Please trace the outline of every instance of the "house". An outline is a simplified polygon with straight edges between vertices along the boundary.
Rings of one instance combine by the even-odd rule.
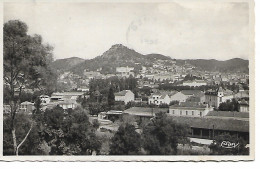
[[[130,67],[126,66],[128,67],[116,67],[116,71],[117,75],[121,76],[122,77],[129,77],[130,75],[134,76],[134,71],[133,73],[134,67]]]
[[[40,98],[41,102],[44,103],[49,103],[51,99],[48,95],[41,95]]]
[[[239,112],[249,112],[249,103],[243,99],[242,101],[238,101],[239,105]]]
[[[184,95],[188,96],[187,97],[186,101],[194,102],[198,102],[203,103],[205,102],[205,96],[204,92],[203,92],[199,90],[183,90],[181,91]]]
[[[171,100],[169,95],[164,93],[165,94],[159,93],[161,92],[157,92],[153,94],[148,98],[148,103],[151,104],[159,105],[164,104],[170,104]]]
[[[26,101],[21,103],[19,108],[19,112],[23,113],[27,113],[32,114],[33,110],[35,109],[34,104],[34,103]]]
[[[185,103],[181,103],[178,105],[174,105],[170,106],[169,110],[169,114],[175,116],[185,116],[198,117],[202,117],[207,115],[209,111],[213,110],[213,108],[208,106],[207,104],[203,104],[194,102],[183,102]]]
[[[115,95],[115,101],[123,101],[126,105],[129,101],[130,102],[135,100],[135,96],[133,92],[130,90],[125,90],[121,91],[117,93],[113,94]]]
[[[68,99],[67,99],[63,101],[61,101],[57,104],[62,108],[64,109],[62,110],[72,109],[76,108],[77,104],[76,101]]]
[[[192,87],[201,86],[206,86],[207,84],[207,82],[203,80],[192,80],[194,81],[188,80],[190,81],[185,81],[183,82],[183,86],[188,86]]]
[[[60,93],[53,93],[51,96],[51,102],[60,101],[67,99],[74,100],[76,101],[77,98],[83,96],[84,94],[84,92],[64,92]]]
[[[170,99],[171,103],[173,101],[178,101],[179,103],[183,102],[187,101],[186,100],[189,96],[186,95],[181,92],[177,92],[177,93],[171,95]]]
[[[218,108],[220,104],[221,103],[226,102],[228,100],[232,100],[230,99],[234,98],[233,92],[229,90],[225,90],[221,87],[220,87],[216,90],[209,90],[206,92],[205,93],[205,103],[206,103],[213,107]]]

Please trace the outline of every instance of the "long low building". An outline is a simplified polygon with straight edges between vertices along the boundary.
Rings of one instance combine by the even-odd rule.
[[[133,107],[128,109],[123,112],[125,114],[131,115],[135,117],[141,119],[145,119],[143,118],[149,119],[155,116],[156,114],[157,113],[162,112],[166,113],[168,112],[168,108],[157,108],[141,107]]]
[[[241,137],[246,141],[249,143],[249,119],[247,118],[222,117],[220,116],[206,116],[201,118],[199,117],[175,116],[171,116],[173,120],[177,123],[185,124],[189,126],[190,126],[190,137],[193,138],[209,139],[210,140],[214,139],[214,137],[219,135],[222,134],[227,133],[231,135],[237,135],[237,137]]]

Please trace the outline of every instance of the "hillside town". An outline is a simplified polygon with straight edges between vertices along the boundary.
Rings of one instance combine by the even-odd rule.
[[[153,157],[158,156],[202,156],[220,157],[233,156],[240,157],[251,156],[245,160],[251,159],[254,146],[251,130],[254,106],[252,102],[254,90],[250,87],[253,83],[249,66],[254,62],[250,59],[248,29],[248,7],[243,3],[212,4],[212,10],[207,4],[203,14],[194,5],[180,4],[176,2],[171,5],[156,3],[126,3],[109,3],[104,6],[100,4],[74,4],[61,8],[66,3],[52,6],[47,3],[35,3],[24,5],[6,4],[5,11],[11,10],[4,15],[3,38],[3,112],[2,120],[3,124],[3,156],[25,156],[29,158],[33,156],[52,156],[56,157],[81,156],[112,156],[133,156],[139,155],[136,159],[141,160],[145,156]],[[207,12],[215,9],[215,15]],[[57,10],[57,14],[49,15]],[[230,31],[226,31],[231,24]]]
[[[57,83],[65,84],[66,88],[58,92],[54,92],[49,95],[43,93],[39,96],[41,111],[46,111],[46,109],[52,109],[58,106],[62,108],[65,114],[70,112],[78,107],[82,107],[89,112],[91,121],[96,120],[99,124],[97,131],[103,133],[116,133],[124,116],[130,116],[134,119],[133,123],[137,132],[141,132],[143,123],[156,117],[156,114],[163,112],[174,121],[190,126],[189,136],[190,142],[198,144],[197,151],[204,149],[210,145],[216,136],[226,133],[243,138],[249,145],[249,74],[238,72],[234,73],[212,72],[200,70],[196,67],[186,63],[179,67],[174,60],[170,62],[162,60],[159,60],[150,67],[142,66],[141,70],[137,72],[134,67],[116,67],[116,74],[102,74],[100,69],[93,71],[84,70],[80,76],[71,72],[64,72],[58,76]],[[35,103],[31,100],[26,100],[20,104],[18,113],[23,113],[32,114],[35,110]],[[10,113],[10,106],[4,104],[4,114]]]

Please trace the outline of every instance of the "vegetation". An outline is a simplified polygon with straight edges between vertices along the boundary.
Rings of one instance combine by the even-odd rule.
[[[27,34],[28,28],[26,24],[18,20],[11,20],[4,24],[4,70],[5,92],[8,97],[4,99],[11,108],[10,119],[10,131],[12,135],[13,147],[13,152],[18,155],[18,148],[25,142],[18,142],[19,140],[16,134],[16,112],[22,100],[22,93],[25,87],[28,89],[36,90],[46,90],[46,94],[47,93],[55,89],[55,85],[56,78],[52,70],[49,66],[52,61],[52,47],[48,45],[43,44],[41,36],[37,35],[31,36]],[[31,124],[27,134],[26,134],[24,139],[26,139],[28,135],[32,130],[33,124]]]
[[[169,119],[165,113],[159,113],[153,120],[144,127],[143,132],[143,146],[149,155],[172,155],[177,154],[177,149],[178,143],[180,143],[184,144],[188,142],[187,136],[188,134],[188,126],[184,126],[179,124],[177,124],[170,119]]]
[[[140,152],[141,148],[141,135],[139,134],[135,131],[135,127],[133,125],[126,123],[128,124],[122,125],[120,126],[118,130],[115,134],[111,141],[110,148],[110,155],[136,155]]]
[[[219,108],[217,108],[221,111],[239,111],[239,104],[237,100],[235,99],[230,100],[232,101],[228,100],[226,102],[220,103]]]

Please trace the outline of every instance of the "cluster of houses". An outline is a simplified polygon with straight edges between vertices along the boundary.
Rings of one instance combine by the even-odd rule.
[[[84,94],[84,92],[64,92],[60,93],[54,93],[50,96],[46,95],[42,95],[40,96],[41,104],[41,110],[45,111],[47,108],[50,109],[56,106],[59,106],[64,109],[64,111],[68,110],[69,109],[73,109],[77,107],[78,105],[77,101],[76,101],[78,97],[82,97]],[[35,108],[34,104],[33,102],[25,101],[20,104],[18,112],[22,113],[26,113],[31,114]],[[4,105],[4,113],[9,113],[10,111],[10,106],[6,105]]]
[[[167,113],[168,116],[179,123],[188,124],[190,127],[190,137],[193,138],[206,139],[210,140],[219,134],[226,133],[235,134],[239,137],[243,137],[247,141],[249,141],[249,102],[241,98],[249,97],[249,93],[245,94],[245,91],[240,91],[234,94],[232,91],[220,87],[215,90],[209,90],[205,92],[198,90],[167,91],[156,91],[148,98],[148,104],[160,105],[164,104],[171,105],[167,108],[163,108],[159,106],[155,107],[132,107],[123,111],[111,110],[107,112],[102,112],[98,117],[99,120],[108,119],[111,117],[129,115],[134,117],[139,122],[153,119],[157,113],[162,112]],[[239,112],[235,111],[217,111],[218,106],[222,103],[234,98],[239,99]],[[124,101],[126,103],[135,100],[134,95],[130,90],[124,91],[115,94],[116,100]]]

